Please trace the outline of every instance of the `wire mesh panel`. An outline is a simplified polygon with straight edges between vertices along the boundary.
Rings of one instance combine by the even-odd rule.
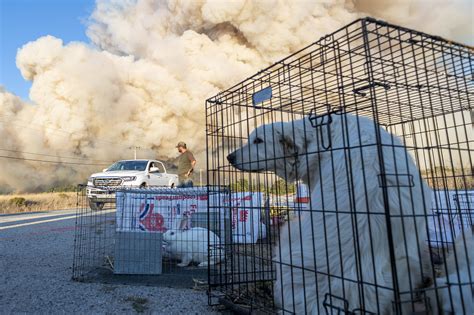
[[[226,233],[225,228],[230,226],[230,218],[225,218],[222,211],[208,212],[208,205],[216,204],[218,200],[226,198],[226,191],[211,187],[201,187],[182,189],[156,187],[140,188],[103,188],[112,198],[99,209],[91,205],[84,188],[79,201],[81,207],[77,214],[73,279],[85,281],[120,282],[145,282],[151,284],[174,286],[193,286],[196,280],[200,284],[208,282],[208,264],[216,264],[222,259],[221,240],[230,237],[230,229]]]
[[[76,226],[74,244],[73,273],[73,279],[80,280],[88,278],[89,276],[94,277],[102,271],[112,269],[113,261],[114,244],[113,242],[115,235],[115,205],[111,203],[102,204],[100,209],[93,207],[96,205],[89,206],[89,200],[87,197],[85,186],[79,186],[78,193],[78,206],[76,214]]]
[[[208,156],[208,184],[228,186],[230,190],[230,203],[215,204],[235,221],[251,222],[239,228],[255,237],[244,238],[233,237],[223,245],[226,252],[225,259],[210,269],[210,304],[221,303],[240,311],[329,314],[353,313],[384,314],[390,313],[437,312],[472,313],[473,266],[472,213],[474,143],[472,97],[474,93],[473,49],[444,39],[372,19],[368,18],[353,22],[206,101],[206,121]]]

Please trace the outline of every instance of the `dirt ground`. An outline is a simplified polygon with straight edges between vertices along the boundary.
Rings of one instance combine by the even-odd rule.
[[[0,215],[0,314],[220,314],[213,308],[208,306],[208,298],[205,288],[180,288],[133,284],[72,281],[73,252],[76,216],[73,210],[27,214]]]

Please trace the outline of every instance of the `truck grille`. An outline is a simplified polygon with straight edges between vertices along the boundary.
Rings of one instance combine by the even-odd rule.
[[[97,178],[95,179],[94,180],[94,186],[118,186],[122,184],[122,179],[120,178]]]

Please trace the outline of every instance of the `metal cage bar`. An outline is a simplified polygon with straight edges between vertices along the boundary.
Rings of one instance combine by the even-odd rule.
[[[218,187],[172,188],[150,186],[145,188],[121,187],[101,187],[113,200],[98,208],[91,205],[86,192],[88,186],[80,186],[78,192],[78,208],[76,216],[76,226],[73,263],[73,279],[79,281],[113,283],[134,283],[160,286],[183,287],[189,288],[207,285],[209,263],[222,259],[225,254],[221,253],[220,240],[227,243],[230,236],[228,219],[219,210],[220,202],[227,194],[226,190]]]
[[[473,306],[465,292],[473,285],[472,264],[472,194],[474,190],[473,113],[472,102],[474,91],[473,48],[438,37],[370,18],[357,20],[264,69],[206,101],[207,177],[208,184],[227,186],[230,192],[230,203],[219,205],[227,215],[243,220],[239,213],[247,213],[249,220],[232,225],[232,238],[224,243],[227,259],[209,268],[210,304],[223,304],[240,312],[327,313],[331,314],[433,312],[451,311],[468,314]],[[242,231],[249,234],[249,238],[238,238]]]

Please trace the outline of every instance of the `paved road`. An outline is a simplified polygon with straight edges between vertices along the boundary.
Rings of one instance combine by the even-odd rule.
[[[115,285],[96,283],[80,283],[71,280],[75,219],[75,210],[66,210],[12,215],[0,215],[0,314],[31,313],[65,313],[98,314],[121,313],[132,314],[138,312],[160,314],[199,314],[216,313],[213,309],[207,306],[207,297],[205,292],[188,289],[178,289],[162,287],[151,287],[136,285]]]

